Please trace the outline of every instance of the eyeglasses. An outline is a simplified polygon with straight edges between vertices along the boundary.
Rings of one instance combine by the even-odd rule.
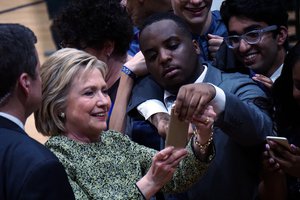
[[[250,31],[242,35],[235,35],[229,36],[224,38],[224,40],[229,49],[235,49],[239,47],[241,39],[242,39],[248,43],[250,45],[256,44],[260,42],[262,37],[263,33],[276,30],[277,28],[276,24],[271,26],[269,26],[262,29]]]

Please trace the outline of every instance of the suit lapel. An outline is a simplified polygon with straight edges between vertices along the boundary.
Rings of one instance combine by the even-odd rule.
[[[207,72],[205,77],[204,78],[203,82],[208,82],[213,84],[217,86],[221,84],[222,82],[222,72],[216,68],[209,64],[205,63],[206,66],[207,64]]]

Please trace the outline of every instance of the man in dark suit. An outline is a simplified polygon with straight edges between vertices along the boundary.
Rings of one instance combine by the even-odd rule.
[[[0,24],[0,124],[0,200],[28,199],[52,199],[75,199],[63,167],[52,153],[42,145],[29,137],[24,130],[24,125],[27,118],[30,114],[38,108],[41,100],[41,81],[39,71],[39,61],[35,47],[36,39],[35,35],[30,29],[18,24]]]
[[[246,75],[235,73],[224,73],[208,64],[203,63],[198,59],[199,47],[192,38],[185,24],[178,17],[168,14],[161,14],[148,19],[140,31],[140,44],[141,50],[144,55],[148,70],[152,77],[148,79],[148,84],[143,84],[146,88],[135,88],[129,106],[130,117],[140,112],[146,118],[150,116],[152,111],[158,112],[159,108],[166,108],[161,113],[167,113],[169,101],[167,97],[172,95],[176,96],[176,104],[175,108],[180,118],[195,121],[201,118],[201,114],[208,105],[212,105],[218,117],[214,126],[214,141],[216,149],[216,156],[206,174],[188,192],[176,198],[187,199],[213,199],[217,200],[221,199],[236,200],[254,198],[259,180],[259,170],[260,148],[268,134],[272,134],[272,123],[267,111],[267,101],[265,93],[259,88],[257,84]],[[154,84],[153,80],[163,88],[162,95],[156,90],[151,90],[150,84]],[[158,96],[155,101],[148,99],[151,92]],[[160,105],[155,104],[160,100]],[[163,99],[158,98],[163,95]]]

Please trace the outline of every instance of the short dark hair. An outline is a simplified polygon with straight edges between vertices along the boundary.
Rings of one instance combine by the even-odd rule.
[[[64,45],[63,46],[76,48],[83,50],[88,47],[96,49],[102,49],[105,41],[114,41],[114,49],[113,54],[119,56],[124,56],[129,48],[129,45],[133,37],[133,29],[131,21],[127,13],[125,8],[120,5],[120,0],[78,0],[72,2],[64,9],[61,12],[54,20],[53,26],[61,38]]]
[[[187,23],[180,17],[170,12],[159,12],[161,13],[156,13],[146,18],[142,25],[138,28],[140,28],[140,35],[146,27],[156,22],[163,20],[170,20],[174,21],[177,25],[183,32],[185,34],[190,38],[192,39],[192,34],[190,29]]]
[[[230,19],[232,16],[244,17],[260,22],[264,22],[270,25],[277,25],[278,27],[283,26],[288,27],[288,15],[287,10],[285,5],[286,3],[281,0],[224,0],[220,8],[221,15],[224,22],[227,27]]]
[[[269,25],[277,25],[277,27],[283,26],[288,27],[288,14],[286,4],[283,0],[224,0],[221,5],[220,10],[221,16],[227,28],[228,28],[230,18],[234,16],[239,17],[245,17],[258,22],[264,22]],[[287,38],[284,44],[285,49],[288,49],[289,47],[288,39]],[[274,30],[274,38],[278,32]]]
[[[36,68],[38,61],[35,45],[37,39],[33,32],[28,28],[22,25],[18,24],[0,24],[0,99],[9,94],[10,91],[13,90],[16,84],[17,80],[22,73],[27,73],[31,78],[36,79]]]

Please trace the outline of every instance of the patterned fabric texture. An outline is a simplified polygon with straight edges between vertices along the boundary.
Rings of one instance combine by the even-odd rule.
[[[101,142],[85,144],[74,141],[64,136],[54,136],[47,141],[46,145],[59,159],[64,166],[76,198],[81,200],[86,199],[144,199],[135,184],[147,171],[151,167],[152,158],[157,151],[137,144],[131,141],[128,136],[125,136],[120,133],[113,131],[106,131],[101,133]],[[200,162],[194,155],[189,141],[187,148],[189,152],[188,156],[181,162],[172,179],[161,191],[171,193],[177,192],[181,192],[185,190],[198,180],[210,164]]]

